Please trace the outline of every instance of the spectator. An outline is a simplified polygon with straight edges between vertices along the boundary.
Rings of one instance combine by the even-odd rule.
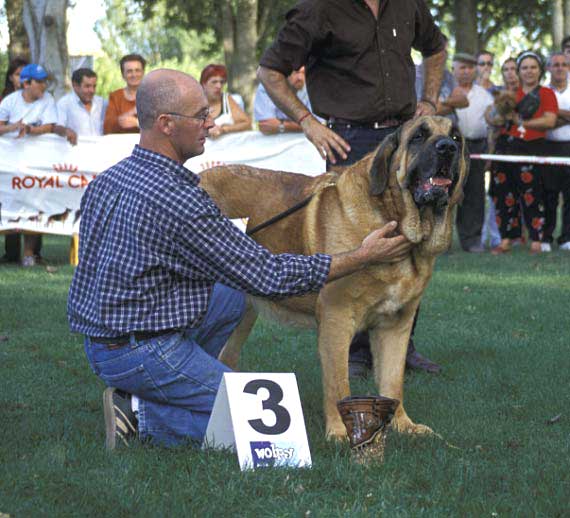
[[[454,110],[458,121],[458,127],[466,140],[469,152],[478,154],[483,153],[487,150],[487,124],[484,117],[485,111],[493,102],[493,97],[481,86],[475,84],[477,59],[468,53],[456,53],[453,62],[453,74],[458,87],[467,98],[469,107]],[[456,221],[461,247],[466,251],[472,253],[480,253],[485,251],[481,244],[481,232],[484,219],[485,199],[484,169],[485,163],[480,160],[471,160],[469,168],[469,174],[464,187],[464,199],[457,209]]]
[[[446,67],[443,73],[443,77],[436,106],[436,115],[448,116],[454,123],[458,123],[455,115],[454,110],[458,108],[466,108],[469,104],[467,99],[461,89],[458,89],[452,73]],[[423,62],[415,66],[415,88],[417,101],[420,102],[423,96],[424,74],[424,66]],[[445,35],[445,49],[447,50],[448,41]]]
[[[103,134],[103,126],[106,104],[102,97],[95,95],[97,83],[97,74],[89,68],[80,68],[72,73],[72,85],[73,91],[62,97],[57,103],[58,121],[54,132],[66,138],[72,145],[76,145],[78,136],[98,136]]]
[[[258,123],[259,129],[263,134],[267,135],[288,132],[302,132],[302,128],[297,122],[292,120],[275,105],[267,93],[262,83],[260,83],[255,96],[254,109],[254,118]],[[289,85],[301,102],[306,105],[309,110],[311,109],[307,91],[305,84],[305,66],[291,72],[287,78]]]
[[[561,250],[570,251],[570,166],[548,166],[545,171],[543,179],[545,194],[545,221],[543,241],[541,247],[543,252],[550,252],[553,239],[553,234],[556,227],[558,204],[560,193],[563,199],[562,225],[558,243]],[[555,93],[559,108],[556,128],[547,132],[548,155],[570,157],[570,93],[568,77],[569,66],[563,53],[553,53],[548,60],[548,69],[550,73],[551,81],[550,87]]]
[[[4,90],[0,96],[0,101],[8,95],[20,89],[20,73],[24,66],[28,64],[28,62],[21,58],[16,58],[10,62],[6,73]],[[21,246],[21,234],[17,233],[7,233],[5,236],[5,254],[0,260],[0,262],[20,262]]]
[[[492,254],[501,253],[501,237],[499,229],[497,225],[495,204],[491,195],[486,195],[487,205],[487,209],[483,226],[481,240],[481,246],[484,248],[488,241]],[[503,80],[503,85],[498,88],[505,90],[516,93],[519,87],[519,80],[516,68],[516,60],[513,58],[507,58],[503,63],[501,67],[501,72]],[[513,235],[512,244],[519,243],[521,236]],[[486,170],[489,170],[490,165],[486,163]]]
[[[129,156],[97,177],[89,186],[81,201],[80,260],[69,291],[68,314],[71,330],[85,334],[85,350],[92,369],[108,386],[103,395],[108,449],[134,438],[169,446],[202,441],[223,374],[231,370],[218,360],[219,353],[245,311],[244,291],[258,296],[275,298],[299,295],[321,289],[325,282],[341,278],[369,264],[394,262],[409,252],[411,244],[402,236],[383,237],[396,228],[393,222],[371,233],[357,250],[333,256],[318,254],[307,256],[288,254],[274,255],[249,238],[224,217],[208,195],[199,186],[199,177],[182,165],[190,158],[203,153],[205,138],[214,125],[203,89],[193,78],[180,72],[161,69],[148,74],[136,95],[141,131],[140,143]]]
[[[0,96],[0,101],[5,97],[19,89],[21,85],[20,76],[22,70],[24,66],[28,65],[28,61],[21,58],[16,58],[9,63],[5,78],[5,85],[3,90]]]
[[[23,67],[20,74],[22,89],[16,91],[4,98],[0,104],[0,135],[7,135],[20,138],[26,135],[38,135],[52,132],[57,121],[57,114],[54,100],[50,93],[46,92],[48,73],[40,64],[30,64]],[[42,259],[40,255],[41,245],[41,236],[35,235],[25,235],[24,240],[24,256],[22,260],[22,266],[27,267],[33,266]]]
[[[501,68],[501,72],[503,80],[503,84],[502,89],[514,92],[516,92],[520,86],[520,82],[517,74],[516,61],[514,58],[507,58],[503,63]]]
[[[542,58],[532,51],[525,51],[518,56],[516,62],[517,72],[521,85],[515,94],[518,105],[514,118],[514,123],[510,130],[504,130],[497,143],[497,153],[511,155],[531,155],[544,156],[546,152],[545,138],[547,130],[554,128],[557,118],[558,106],[555,94],[551,89],[539,85],[544,72]],[[545,218],[544,209],[544,195],[542,183],[542,167],[534,164],[498,162],[493,173],[492,193],[497,212],[497,221],[502,239],[501,246],[493,252],[502,253],[509,251],[511,247],[511,240],[520,236],[520,209],[521,205],[531,242],[530,253],[540,253]]]
[[[104,134],[117,133],[138,133],[139,129],[135,103],[136,93],[144,75],[146,63],[145,59],[141,56],[137,54],[130,54],[123,57],[120,61],[121,73],[126,83],[125,87],[112,92],[109,96],[109,101],[104,120]]]
[[[206,94],[215,123],[215,127],[210,130],[209,137],[215,139],[227,133],[237,132],[251,130],[252,126],[250,117],[240,108],[232,96],[223,91],[225,85],[227,81],[227,71],[225,66],[216,64],[210,64],[201,71],[200,82]]]
[[[494,54],[484,49],[477,54],[477,84],[481,86],[491,94],[495,91],[500,88],[492,82],[490,78],[494,64]]]

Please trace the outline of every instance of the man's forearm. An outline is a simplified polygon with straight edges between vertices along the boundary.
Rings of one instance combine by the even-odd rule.
[[[435,106],[438,98],[443,76],[447,54],[446,50],[443,50],[423,60],[424,75],[423,96],[422,98],[428,100]]]
[[[366,263],[358,249],[354,251],[332,255],[332,258],[328,277],[326,282],[330,282],[355,272],[363,268],[366,264]]]
[[[38,126],[30,126],[29,133],[31,135],[39,135],[48,133],[52,133],[54,128],[55,124],[51,123],[50,124],[46,124]]]
[[[294,121],[298,121],[309,112],[308,108],[302,103],[291,89],[285,75],[275,70],[260,66],[257,72],[257,77],[262,83],[272,100],[278,108]]]

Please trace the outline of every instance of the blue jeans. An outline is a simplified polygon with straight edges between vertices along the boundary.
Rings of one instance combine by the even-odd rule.
[[[131,335],[129,344],[111,351],[107,345],[94,342],[89,337],[85,337],[85,350],[92,369],[107,385],[118,388],[139,398],[139,439],[170,447],[190,441],[202,441],[223,374],[231,370],[216,359],[230,335],[242,318],[245,308],[245,294],[217,283],[213,289],[205,317],[198,327],[138,341]]]

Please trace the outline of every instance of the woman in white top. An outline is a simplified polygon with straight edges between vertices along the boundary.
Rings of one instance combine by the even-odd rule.
[[[210,64],[203,69],[200,78],[200,82],[203,87],[209,103],[211,114],[216,125],[209,132],[209,136],[215,139],[227,133],[251,130],[252,126],[251,119],[239,106],[232,97],[222,90],[227,82],[227,71],[224,65]]]

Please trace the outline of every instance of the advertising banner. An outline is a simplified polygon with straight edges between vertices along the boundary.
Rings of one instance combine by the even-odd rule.
[[[0,231],[14,230],[69,235],[77,233],[80,219],[80,200],[88,184],[99,174],[131,153],[134,146],[138,141],[139,135],[109,135],[101,137],[80,138],[77,146],[72,146],[63,138],[53,135],[20,138],[0,137]],[[303,134],[294,134],[267,136],[252,131],[226,135],[217,140],[207,140],[204,154],[191,159],[184,165],[197,173],[214,166],[226,164],[246,164],[262,168],[314,175],[325,172],[325,163]]]

